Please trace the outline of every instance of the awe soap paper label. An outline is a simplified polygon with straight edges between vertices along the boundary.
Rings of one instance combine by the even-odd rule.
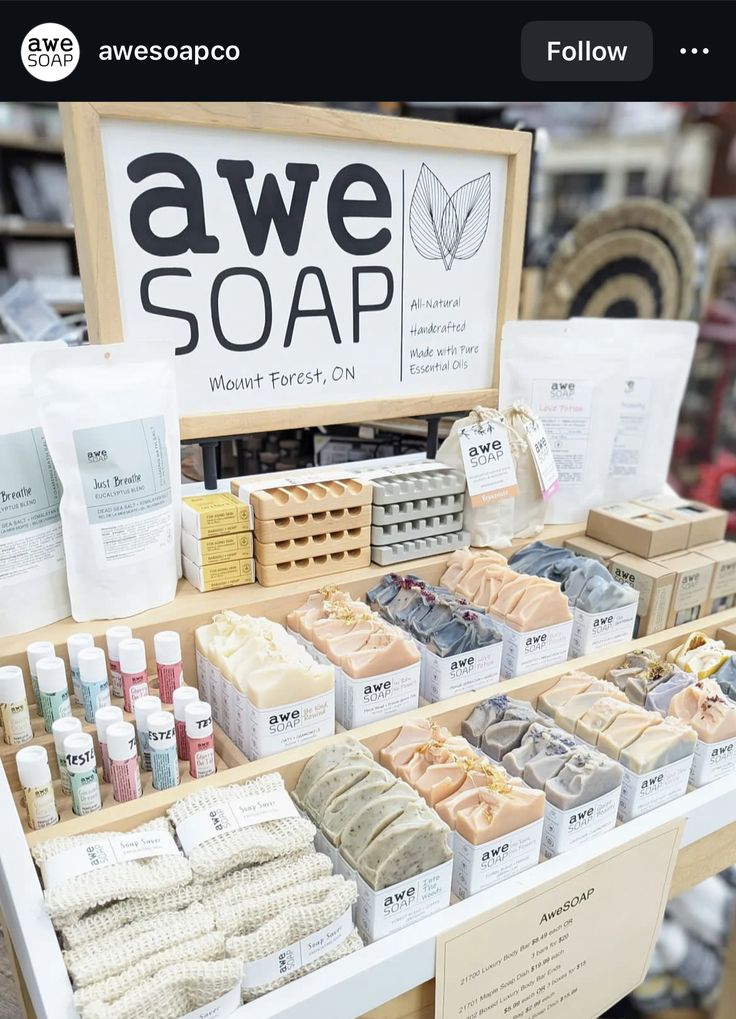
[[[488,420],[460,427],[458,435],[466,479],[467,488],[473,508],[515,496],[519,490],[513,457],[506,427],[501,419],[494,421]]]
[[[449,860],[437,867],[378,891],[374,891],[359,874],[355,875],[358,888],[358,900],[356,916],[356,925],[361,936],[367,944],[419,922],[449,905],[451,891],[453,862]]]
[[[318,931],[261,959],[245,962],[243,967],[242,988],[246,990],[252,990],[269,984],[284,977],[293,972],[309,965],[336,948],[346,940],[353,931],[352,909],[347,909],[344,913]]]
[[[499,682],[503,645],[501,641],[491,645],[468,652],[445,657],[439,657],[424,646],[420,648],[422,655],[421,666],[422,670],[421,691],[423,698],[430,703],[441,701],[462,693],[475,690]]]
[[[417,708],[419,703],[421,663],[417,662],[405,668],[369,678],[355,679],[348,676],[340,669],[336,669],[336,719],[345,729],[351,729],[390,717]]]
[[[694,787],[699,787],[724,777],[732,775],[736,766],[736,739],[733,738],[715,743],[706,743],[700,740],[697,741],[690,774],[690,781]]]
[[[260,708],[248,702],[248,753],[252,761],[332,735],[335,731],[335,690],[331,689],[312,698],[272,708]]]
[[[555,664],[567,661],[573,623],[571,619],[570,621],[531,631],[517,631],[506,624],[502,624],[503,640],[503,648],[501,664],[501,675],[505,678],[511,678]]]
[[[285,789],[281,788],[267,793],[255,794],[220,805],[204,809],[182,820],[176,827],[176,835],[186,856],[196,847],[219,835],[231,833],[260,823],[298,816],[297,808]]]
[[[47,890],[74,877],[106,867],[131,861],[170,855],[181,855],[173,837],[169,832],[160,831],[148,833],[128,834],[99,834],[94,842],[89,842],[83,846],[74,846],[43,862],[41,868],[44,886]]]
[[[606,647],[632,640],[637,614],[637,601],[628,605],[597,613],[586,612],[576,607],[573,610],[573,621],[570,648],[570,657],[580,657]]]
[[[478,845],[472,844],[457,832],[453,833],[454,860],[453,864],[452,893],[459,898],[464,898],[497,884],[536,865],[539,861],[544,820],[540,819],[500,838]]]
[[[677,798],[686,792],[693,760],[693,754],[680,760],[643,774],[637,774],[625,768],[618,814],[618,819],[623,822],[633,819]]]
[[[530,451],[536,470],[543,500],[548,501],[559,489],[560,485],[557,467],[544,426],[538,418],[525,421],[525,431]]]
[[[585,804],[566,810],[562,810],[547,802],[545,808],[544,827],[541,850],[543,858],[547,859],[587,842],[591,839],[615,827],[621,787],[617,788]]]

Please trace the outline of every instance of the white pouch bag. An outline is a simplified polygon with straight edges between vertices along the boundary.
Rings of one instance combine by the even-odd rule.
[[[496,501],[479,507],[473,507],[466,484],[464,503],[464,529],[470,532],[470,544],[477,547],[505,548],[511,545],[514,532],[514,497]],[[454,468],[465,470],[460,444],[459,432],[462,428],[488,420],[504,425],[508,431],[512,454],[515,461],[519,451],[518,445],[499,411],[490,408],[476,407],[470,412],[469,416],[454,422],[450,433],[441,446],[437,455],[437,460]]]
[[[70,608],[59,506],[61,487],[46,444],[31,381],[30,360],[41,350],[65,348],[62,342],[38,343],[0,344],[0,637],[21,633],[44,626],[68,616]]]
[[[558,321],[519,321],[507,323],[503,328],[500,361],[500,406],[508,406],[518,400],[526,403],[543,423],[557,465],[560,487],[547,512],[547,524],[569,524],[584,521],[590,508],[604,504],[608,473],[620,412],[620,398],[625,376],[625,358],[590,345],[587,353],[579,335],[571,335],[567,322]]]
[[[518,401],[503,411],[503,415],[512,430],[512,448],[516,465],[517,482],[519,490],[514,499],[514,538],[532,538],[539,534],[544,526],[548,503],[543,499],[541,485],[530,447],[526,431],[527,425],[538,421],[537,415],[523,402]]]
[[[570,334],[579,337],[581,352],[602,350],[604,346],[624,357],[626,374],[621,392],[621,407],[603,503],[623,502],[660,494],[666,484],[678,417],[692,362],[697,336],[697,324],[687,321],[624,319],[594,319],[578,318],[569,320]]]
[[[32,361],[33,380],[46,439],[63,488],[60,509],[67,559],[67,573],[73,618],[78,621],[126,617],[166,603],[174,599],[180,570],[180,445],[173,348],[165,342],[148,342],[144,345],[117,343],[39,353]]]

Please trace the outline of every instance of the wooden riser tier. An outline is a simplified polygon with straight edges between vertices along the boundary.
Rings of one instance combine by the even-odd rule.
[[[363,568],[297,582],[281,587],[263,587],[256,583],[201,594],[184,579],[179,582],[176,598],[170,603],[129,618],[78,623],[70,618],[30,632],[0,639],[0,665],[17,665],[23,669],[29,703],[33,701],[26,654],[27,645],[35,641],[47,640],[54,644],[57,654],[68,663],[66,640],[72,633],[91,632],[97,645],[106,649],[104,633],[111,625],[130,625],[134,636],[144,640],[149,668],[153,668],[155,660],[153,641],[154,634],[164,629],[175,630],[180,633],[185,681],[189,684],[196,683],[194,632],[198,627],[211,621],[214,614],[226,610],[267,617],[276,622],[283,622],[289,612],[303,603],[308,595],[326,585],[338,585],[355,597],[361,597],[388,572],[414,573],[431,583],[438,583],[450,553],[400,563],[394,568],[371,565]],[[549,526],[537,539],[560,545],[568,538],[583,532],[584,524]],[[530,542],[527,538],[513,543],[512,548],[502,553],[507,556]]]

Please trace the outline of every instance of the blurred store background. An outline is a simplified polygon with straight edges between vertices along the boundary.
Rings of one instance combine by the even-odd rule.
[[[670,480],[679,493],[730,509],[732,537],[736,535],[736,103],[408,103],[339,103],[349,108],[391,116],[419,117],[533,131],[534,153],[521,314],[525,318],[561,318],[582,314],[698,319],[700,326],[699,343],[679,423]],[[0,103],[0,342],[63,336],[71,342],[85,342],[85,321],[57,109],[51,103]],[[736,1014],[736,939],[730,938],[736,880],[731,870],[702,884],[671,903],[646,983],[608,1014],[612,1017],[655,1016],[662,1019],[732,1019]],[[423,451],[438,422],[413,419],[245,436],[217,444],[219,477]],[[0,964],[0,1019],[19,1017],[8,969]],[[182,470],[187,479],[202,479],[201,449],[192,445],[182,450]],[[449,431],[450,418],[439,421],[439,438]]]

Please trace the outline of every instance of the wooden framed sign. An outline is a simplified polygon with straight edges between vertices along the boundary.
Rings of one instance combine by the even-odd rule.
[[[264,430],[463,409],[496,399],[500,327],[517,316],[532,136],[527,133],[349,113],[318,108],[255,103],[62,103],[62,120],[81,271],[91,338],[102,343],[163,337],[176,346],[182,437],[191,439]]]

